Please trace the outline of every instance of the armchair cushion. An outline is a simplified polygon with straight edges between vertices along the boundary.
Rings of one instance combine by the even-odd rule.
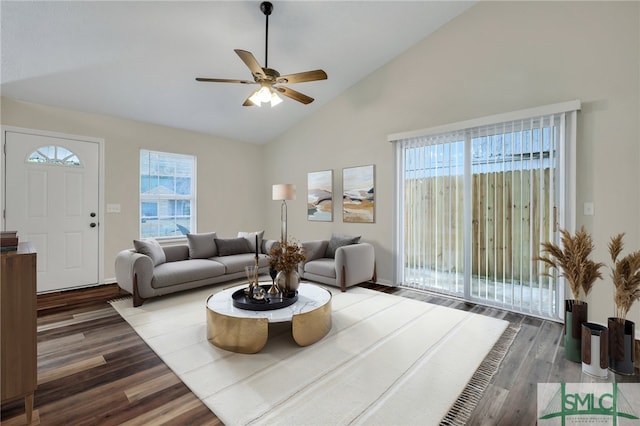
[[[361,237],[360,236],[354,237],[349,236],[332,234],[332,236],[328,244],[324,257],[329,258],[335,258],[335,253],[338,248],[349,245],[358,243]]]
[[[326,277],[336,278],[336,269],[334,260],[327,258],[321,258],[311,262],[307,263],[304,268],[305,272]]]
[[[166,262],[166,258],[165,253],[161,246],[154,238],[147,238],[149,239],[137,240],[133,241],[136,252],[146,255],[151,258],[154,266],[162,264]]]
[[[315,240],[315,241],[302,242],[302,247],[305,253],[306,258],[306,262],[308,262],[317,259],[323,258],[325,254],[328,244],[328,240]]]
[[[211,257],[217,256],[217,248],[215,239],[218,237],[214,231],[210,233],[193,234],[189,233],[187,235],[189,250],[189,257],[192,259],[207,259]]]

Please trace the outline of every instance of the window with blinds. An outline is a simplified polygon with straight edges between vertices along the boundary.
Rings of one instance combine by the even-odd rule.
[[[140,150],[140,238],[154,237],[159,239],[181,237],[190,232],[195,234],[196,188],[195,184],[196,172],[196,156],[145,150]]]
[[[542,266],[534,260],[543,241],[557,241],[557,228],[571,226],[574,206],[565,200],[573,198],[572,179],[567,179],[567,172],[574,170],[570,158],[574,140],[576,103],[568,103],[535,110],[518,112],[454,125],[447,129],[437,128],[391,138],[396,144],[397,168],[396,193],[396,263],[397,279],[404,285],[451,294],[476,302],[549,318],[557,318],[563,288],[557,277],[542,275]]]

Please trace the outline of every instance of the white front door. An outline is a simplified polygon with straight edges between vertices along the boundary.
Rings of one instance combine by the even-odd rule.
[[[38,279],[37,286],[39,293],[94,284],[99,282],[99,163],[100,148],[97,142],[12,131],[5,131],[5,230],[18,230],[19,241],[31,241],[37,250]]]

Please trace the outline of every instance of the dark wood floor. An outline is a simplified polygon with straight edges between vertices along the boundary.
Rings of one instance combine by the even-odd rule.
[[[203,405],[115,311],[107,302],[120,295],[116,285],[39,297],[38,326],[38,388],[35,395],[34,424],[53,425],[114,425],[118,424],[141,425],[221,425],[220,420]],[[536,396],[537,382],[578,382],[582,380],[580,365],[563,359],[562,326],[557,323],[471,304],[420,291],[369,285],[368,287],[389,292],[401,296],[504,319],[520,326],[520,331],[499,370],[473,414],[469,424],[480,425],[532,425],[536,423]],[[2,406],[0,422],[4,425],[25,424],[23,401],[16,401]],[[640,375],[630,376],[615,376],[615,381],[639,381]]]

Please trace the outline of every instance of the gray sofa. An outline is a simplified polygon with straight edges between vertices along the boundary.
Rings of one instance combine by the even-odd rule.
[[[360,237],[352,237],[333,235],[331,240],[317,240],[302,243],[306,256],[306,261],[299,264],[299,273],[301,278],[338,287],[344,292],[348,287],[369,281],[376,282],[375,257],[374,248],[370,243],[359,243]]]
[[[258,249],[259,273],[268,273],[268,251],[280,242],[274,240],[262,240],[262,233],[250,233],[240,232],[237,238],[227,239],[218,239],[216,233],[187,234],[188,244],[161,246],[154,240],[134,240],[134,249],[123,250],[116,256],[115,267],[117,283],[124,290],[133,295],[133,307],[143,305],[145,299],[245,277],[245,266],[255,265],[255,236],[258,235]]]

